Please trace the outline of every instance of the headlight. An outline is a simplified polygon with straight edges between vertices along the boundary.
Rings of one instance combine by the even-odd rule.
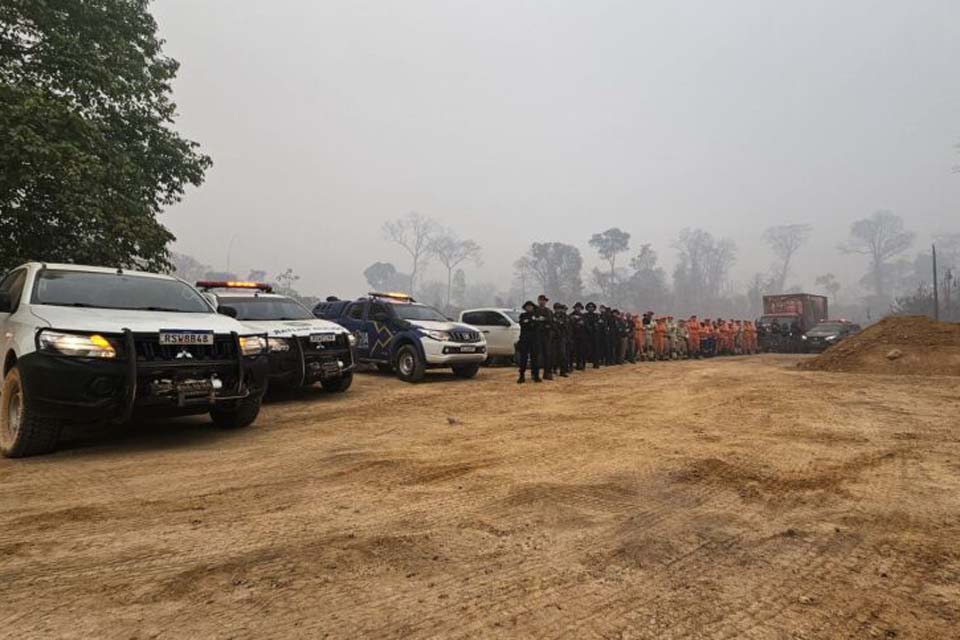
[[[278,338],[272,337],[267,340],[270,350],[280,352],[286,352],[290,350],[290,340],[285,338]]]
[[[830,341],[836,340],[838,336],[834,335],[833,335],[825,337],[825,340]]]
[[[802,335],[801,338],[803,340],[808,340],[808,337],[806,335]]]
[[[450,337],[449,333],[445,331],[432,330],[422,329],[422,333],[426,336],[438,341],[449,341]]]
[[[350,346],[355,346],[357,342],[357,339],[355,335],[351,333],[348,334],[348,339]]]
[[[38,340],[40,350],[67,356],[95,358],[116,358],[116,350],[109,340],[98,334],[87,335],[62,333],[54,331],[44,330],[39,333]]]
[[[253,356],[261,354],[266,350],[267,344],[267,340],[262,336],[258,336],[241,336],[239,339],[241,351],[244,356]]]

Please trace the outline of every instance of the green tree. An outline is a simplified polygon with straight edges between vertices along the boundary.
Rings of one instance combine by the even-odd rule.
[[[177,109],[171,99],[171,85],[179,64],[163,54],[154,19],[147,10],[148,0],[6,0],[0,4],[0,271],[28,259],[76,262],[156,269],[171,269],[167,245],[175,238],[157,219],[164,208],[179,201],[187,185],[199,186],[212,161],[172,128]]]

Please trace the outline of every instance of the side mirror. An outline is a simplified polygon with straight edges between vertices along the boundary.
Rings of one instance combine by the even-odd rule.
[[[9,292],[0,292],[0,313],[10,313],[13,308],[13,301],[11,297]]]
[[[222,305],[217,308],[218,313],[235,319],[238,315],[238,312],[236,308],[231,306],[226,305]]]

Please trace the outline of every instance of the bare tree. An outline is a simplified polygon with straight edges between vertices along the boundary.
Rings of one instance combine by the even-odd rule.
[[[481,249],[477,243],[471,240],[459,240],[452,231],[446,230],[431,238],[427,247],[430,254],[436,257],[447,271],[447,284],[446,305],[450,306],[453,271],[468,259],[479,265]]]
[[[680,232],[673,246],[679,250],[678,261],[674,271],[674,282],[677,301],[691,311],[701,313],[706,309],[706,305],[719,297],[729,271],[736,259],[736,245],[732,240],[726,239],[717,240],[708,232],[701,229],[685,229]]]
[[[775,290],[780,293],[784,290],[792,259],[795,254],[808,240],[811,230],[810,224],[790,224],[770,227],[764,232],[764,238],[778,258],[778,262],[775,269]]]
[[[513,265],[514,269],[514,276],[520,289],[520,293],[521,303],[527,299],[527,292],[531,277],[533,277],[533,271],[530,259],[526,255],[514,261]]]
[[[828,273],[818,276],[815,280],[815,284],[822,287],[826,290],[833,300],[835,305],[837,301],[836,298],[841,288],[840,284],[833,273]]]
[[[602,232],[593,234],[589,241],[589,245],[598,251],[599,256],[609,264],[609,271],[604,275],[595,269],[594,280],[604,293],[616,304],[617,276],[616,266],[617,256],[629,249],[630,234],[615,227]]]
[[[886,283],[889,270],[889,261],[906,250],[912,244],[915,234],[904,229],[903,222],[900,217],[889,211],[876,211],[871,217],[855,221],[851,227],[849,242],[839,246],[841,252],[868,256],[869,262],[869,270],[867,278],[876,296],[886,296]]]
[[[396,220],[386,222],[383,226],[383,233],[386,238],[402,247],[410,256],[412,263],[411,268],[409,292],[413,296],[418,276],[429,255],[429,243],[438,230],[438,225],[430,218],[415,212],[410,212],[405,216]]]

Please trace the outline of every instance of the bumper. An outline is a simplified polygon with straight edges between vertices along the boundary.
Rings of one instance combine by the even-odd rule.
[[[219,403],[260,396],[265,388],[268,367],[267,356],[244,357],[241,362],[236,360],[189,363],[131,363],[126,360],[110,361],[32,353],[18,359],[18,365],[23,379],[25,399],[31,410],[40,416],[74,422],[123,421],[135,410],[155,410],[167,413],[197,413]],[[219,388],[209,381],[215,377],[219,382]]]
[[[487,358],[486,343],[465,343],[447,342],[424,339],[422,343],[427,367],[439,367],[466,364],[476,364],[483,363]]]
[[[283,385],[307,385],[324,380],[338,379],[356,369],[352,349],[319,353],[307,352],[295,342],[291,349],[285,352],[273,351],[268,355],[269,365],[268,377],[271,383],[279,383]]]

